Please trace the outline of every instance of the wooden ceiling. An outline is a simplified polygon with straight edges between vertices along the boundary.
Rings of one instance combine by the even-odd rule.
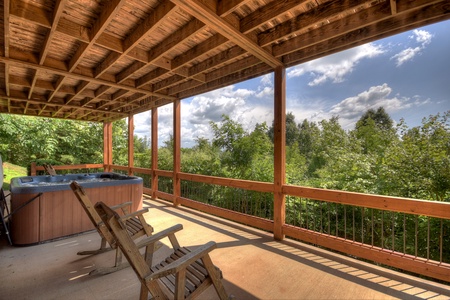
[[[1,55],[0,60],[0,113],[6,113],[102,122],[109,122],[167,104],[176,99],[182,99],[272,72],[276,66],[288,67],[408,30],[444,20],[450,19],[450,1],[412,0],[177,0],[4,0],[0,14]]]

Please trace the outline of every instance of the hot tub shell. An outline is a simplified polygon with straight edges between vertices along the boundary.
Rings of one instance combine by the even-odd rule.
[[[11,219],[11,236],[14,245],[31,245],[70,236],[76,234],[95,229],[69,185],[74,180],[81,184],[93,204],[101,200],[109,206],[117,205],[128,201],[132,202],[132,212],[142,208],[142,198],[143,190],[142,177],[128,176],[115,173],[94,173],[92,174],[73,174],[50,176],[35,176],[19,177],[11,179],[11,211],[18,209]],[[34,198],[38,197],[20,209],[20,206]]]

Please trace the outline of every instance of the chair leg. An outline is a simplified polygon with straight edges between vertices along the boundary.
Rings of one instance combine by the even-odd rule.
[[[217,270],[212,261],[209,255],[205,255],[205,256],[201,258],[205,267],[206,268],[214,286],[218,295],[221,300],[225,300],[230,299],[227,294],[223,286],[221,279],[221,275],[220,271]]]
[[[121,270],[130,266],[129,262],[123,259],[123,255],[122,251],[118,248],[116,250],[115,261],[115,265],[112,267],[100,267],[93,270],[88,274],[91,275],[104,275],[112,273]],[[148,255],[146,250],[145,256],[146,261],[152,261],[152,257],[154,252],[159,249],[163,244],[160,242],[158,242],[153,245],[153,251],[148,250],[152,254]],[[111,250],[111,248],[106,248],[103,252]]]
[[[102,238],[101,243],[101,245],[99,249],[95,250],[80,251],[76,254],[79,255],[94,255],[110,251],[113,248],[107,247],[106,246],[107,242],[106,241],[104,238]]]
[[[90,275],[94,275],[98,274],[100,275],[104,275],[115,272],[121,270],[130,266],[130,265],[127,261],[123,261],[123,256],[121,251],[118,247],[116,250],[115,266],[111,267],[101,267],[93,270],[88,274]]]
[[[147,287],[143,284],[141,284],[140,292],[140,296],[139,299],[142,300],[147,300],[148,298],[148,291]]]
[[[157,280],[149,280],[151,281],[146,281],[145,284],[141,284],[141,287],[140,300],[148,300],[148,296],[149,292],[151,294],[151,298],[149,299],[169,299],[168,297],[163,291]]]

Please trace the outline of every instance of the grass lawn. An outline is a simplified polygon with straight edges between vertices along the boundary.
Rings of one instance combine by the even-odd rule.
[[[5,176],[3,184],[3,190],[9,190],[10,188],[10,182],[11,178],[16,177],[27,176],[27,169],[24,167],[22,167],[8,163],[9,162],[4,162],[3,165],[3,172]]]

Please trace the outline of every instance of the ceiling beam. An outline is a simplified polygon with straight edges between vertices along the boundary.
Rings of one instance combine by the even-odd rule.
[[[269,53],[248,37],[232,25],[223,19],[201,2],[197,0],[170,0],[189,14],[190,14],[199,20],[218,33],[256,57],[267,64],[274,68],[279,66],[283,66],[282,62]]]

